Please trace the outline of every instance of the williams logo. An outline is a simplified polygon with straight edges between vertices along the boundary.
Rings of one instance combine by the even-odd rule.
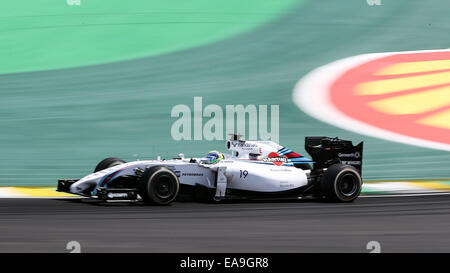
[[[281,156],[274,152],[271,152],[268,156],[267,158],[262,158],[263,162],[270,162],[278,166],[282,165],[283,164],[288,162],[288,158],[285,156]]]

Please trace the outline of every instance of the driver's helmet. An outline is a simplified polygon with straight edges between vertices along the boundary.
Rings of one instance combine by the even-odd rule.
[[[213,164],[218,162],[223,159],[224,159],[224,155],[221,153],[217,151],[211,151],[207,154],[205,164]]]

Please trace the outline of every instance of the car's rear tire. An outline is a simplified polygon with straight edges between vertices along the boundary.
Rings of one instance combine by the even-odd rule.
[[[103,160],[99,162],[95,168],[94,172],[97,172],[108,168],[126,163],[127,162],[119,158],[114,157],[110,157],[110,158],[103,159]]]
[[[326,200],[336,202],[351,202],[355,200],[359,195],[361,191],[362,185],[362,180],[360,175],[358,171],[353,167],[348,165],[342,164],[334,164],[327,169],[324,173],[321,180],[321,188]]]
[[[179,182],[178,178],[174,172],[167,168],[162,166],[155,166],[145,170],[141,177],[139,182],[140,190],[140,194],[144,202],[147,203],[161,205],[167,205],[171,203],[178,196],[179,188]]]

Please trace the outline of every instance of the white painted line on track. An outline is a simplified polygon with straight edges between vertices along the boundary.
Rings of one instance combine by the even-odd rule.
[[[401,194],[391,194],[379,195],[381,194],[374,195],[376,194],[370,195],[361,195],[357,198],[372,198],[377,197],[375,198],[390,197],[410,197],[427,196],[446,195],[450,195],[450,192],[434,192],[430,193],[425,193]]]
[[[403,193],[397,194],[399,193],[393,194],[395,193],[381,194],[363,194],[358,197],[359,198],[388,197],[408,197],[423,196],[444,195],[450,195],[450,192],[440,192],[436,191],[438,192],[434,192],[412,193]],[[89,199],[89,197],[81,197],[83,196],[77,197],[43,197],[23,196],[2,196],[0,199]],[[98,199],[94,199],[92,200],[96,200]],[[293,199],[291,200],[295,200],[297,199]],[[285,201],[287,200],[282,200]]]
[[[78,196],[73,197],[63,196],[52,196],[54,197],[48,196],[1,196],[0,199],[79,199],[88,198],[86,197],[81,197],[83,196],[78,197]]]

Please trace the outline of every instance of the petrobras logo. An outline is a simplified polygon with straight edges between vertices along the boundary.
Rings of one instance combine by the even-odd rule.
[[[111,192],[107,194],[107,197],[111,199],[118,198],[127,198],[128,196],[128,194],[126,193],[113,193]]]
[[[277,166],[280,166],[284,164],[284,163],[288,163],[288,158],[285,156],[281,156],[277,154],[279,153],[271,152],[268,156],[267,158],[263,158],[262,161],[264,162],[268,162],[272,163]]]
[[[443,150],[450,151],[450,50],[435,50],[366,54],[360,55],[337,61],[314,70],[298,82],[294,91],[294,101],[303,111],[325,122],[359,133],[408,144]]]
[[[205,174],[201,173],[182,173],[182,176],[202,176]]]

